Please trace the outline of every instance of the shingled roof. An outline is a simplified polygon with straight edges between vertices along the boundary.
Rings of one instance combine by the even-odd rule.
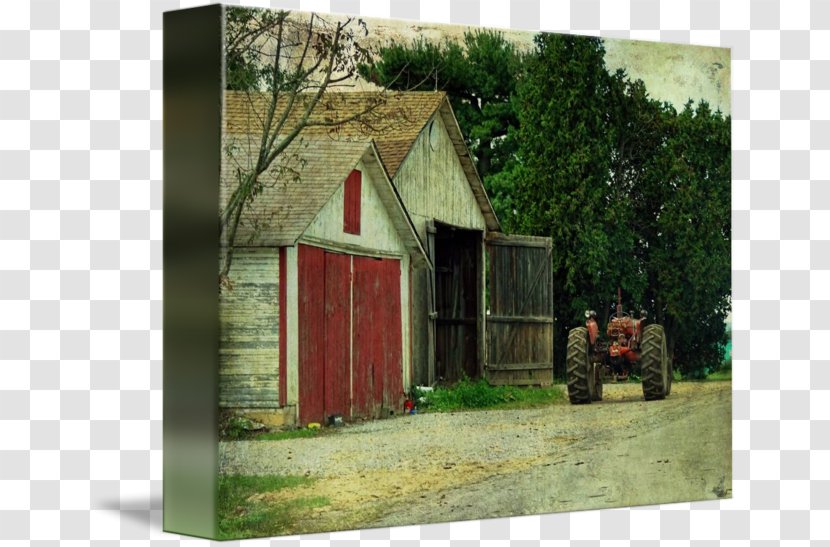
[[[365,142],[370,139],[374,141],[383,164],[390,177],[394,177],[421,132],[436,114],[441,116],[448,131],[454,148],[490,231],[500,231],[500,226],[459,127],[445,92],[388,92],[382,96],[376,92],[325,93],[309,119],[316,124],[331,124],[337,121],[356,118],[350,122],[334,125],[309,125],[300,134],[320,142],[326,139],[342,142]],[[267,111],[270,97],[265,94],[253,94],[228,90],[225,95],[225,135],[256,135],[261,133],[263,125],[262,119]],[[299,104],[294,106],[286,127],[293,127],[305,109]],[[304,94],[297,102],[308,100],[310,96]],[[276,110],[279,114],[283,109],[281,103]]]
[[[290,246],[295,244],[351,171],[361,160],[374,181],[379,195],[399,236],[417,262],[428,262],[426,253],[407,212],[380,160],[377,148],[372,141],[341,141],[304,135],[293,142],[283,154],[280,177],[270,171],[261,177],[265,184],[262,192],[244,212],[238,230],[235,243],[240,246]],[[235,151],[223,163],[221,182],[221,202],[226,203],[236,185],[238,168],[245,169],[247,162],[253,163],[252,154],[257,148],[248,146],[237,137],[225,135],[225,145]]]

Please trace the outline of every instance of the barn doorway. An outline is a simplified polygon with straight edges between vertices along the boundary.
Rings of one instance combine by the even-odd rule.
[[[430,242],[430,246],[434,245],[434,290],[435,373],[437,378],[442,378],[448,382],[456,382],[465,376],[475,379],[481,376],[479,345],[481,278],[482,231],[457,228],[443,223],[434,222],[434,242]]]

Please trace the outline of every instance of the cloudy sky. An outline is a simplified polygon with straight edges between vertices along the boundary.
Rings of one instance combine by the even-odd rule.
[[[606,39],[606,63],[610,70],[624,67],[631,76],[643,80],[652,97],[672,103],[679,110],[690,97],[696,101],[702,98],[725,113],[730,113],[730,49],[652,42]],[[370,33],[369,37],[373,45],[393,39],[399,42],[409,42],[417,35],[437,42],[445,38],[460,39],[467,27],[398,20],[366,19]],[[504,29],[506,37],[524,48],[531,48],[534,33]]]

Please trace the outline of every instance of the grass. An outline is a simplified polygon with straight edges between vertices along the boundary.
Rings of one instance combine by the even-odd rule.
[[[706,379],[712,381],[730,381],[732,378],[731,369],[726,370],[720,370],[712,373],[708,375]]]
[[[271,441],[314,437],[319,435],[324,430],[320,429],[311,429],[306,428],[302,429],[297,429],[282,431],[267,432],[254,437],[255,440],[266,440]]]
[[[306,477],[294,476],[267,475],[263,476],[230,475],[219,476],[218,511],[218,534],[220,539],[234,539],[283,535],[291,532],[291,527],[305,510],[328,505],[330,501],[324,497],[316,497],[302,498],[278,504],[270,504],[266,502],[249,500],[255,494],[269,492],[311,484],[315,480]]]
[[[419,410],[425,410],[431,412],[446,412],[475,409],[489,409],[534,408],[562,402],[566,400],[560,386],[544,387],[491,386],[483,379],[476,381],[464,379],[450,387],[438,387],[430,392],[420,392],[415,396],[426,399],[418,402]]]

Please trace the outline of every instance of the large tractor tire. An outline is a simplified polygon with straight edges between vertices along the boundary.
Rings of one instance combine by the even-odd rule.
[[[595,377],[593,373],[593,366],[590,360],[588,338],[588,333],[586,327],[578,327],[569,331],[567,347],[566,366],[569,399],[572,404],[590,404],[594,397],[594,391]]]
[[[648,401],[662,399],[670,392],[670,382],[668,358],[664,331],[662,326],[653,324],[644,327],[641,346],[641,373],[644,398]]]

